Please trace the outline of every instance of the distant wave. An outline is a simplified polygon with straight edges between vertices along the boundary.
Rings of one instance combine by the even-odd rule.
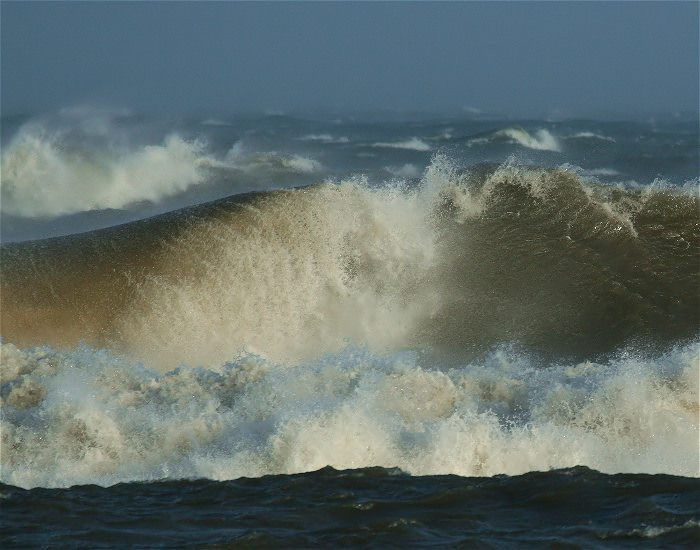
[[[372,144],[372,147],[402,149],[418,151],[430,151],[433,147],[416,137],[406,140],[394,142],[377,142]]]
[[[553,151],[557,152],[561,151],[561,146],[557,138],[545,129],[538,130],[532,135],[522,128],[518,127],[510,127],[493,132],[483,136],[473,137],[467,141],[467,146],[482,145],[494,142],[507,142],[517,144],[530,149]]]
[[[589,131],[581,132],[569,136],[565,139],[595,139],[615,143],[616,141],[615,139],[601,134],[597,134]]]
[[[250,173],[258,173],[262,170],[276,172],[287,172],[307,174],[319,172],[324,168],[321,163],[313,159],[296,154],[281,153],[274,151],[259,152],[246,150],[242,142],[238,142],[229,151],[223,160],[212,164],[218,167],[238,169]]]
[[[140,145],[130,144],[130,136],[116,125],[112,115],[95,114],[91,111],[68,111],[68,115],[78,120],[32,121],[22,126],[2,153],[2,177],[0,183],[1,208],[3,213],[26,217],[52,217],[99,209],[120,209],[142,201],[156,202],[208,182],[215,171],[239,171],[259,177],[278,173],[309,174],[319,172],[323,167],[318,161],[300,155],[271,151],[246,150],[239,141],[224,158],[218,158],[208,151],[206,142],[199,139],[187,139],[175,132],[168,134],[161,143]]]
[[[585,169],[584,172],[586,175],[597,176],[615,176],[620,175],[620,172],[614,169],[610,168],[596,168],[592,169]]]
[[[209,161],[203,142],[187,140],[174,133],[167,136],[161,144],[144,146],[134,150],[113,147],[106,150],[90,150],[66,143],[60,130],[53,132],[38,124],[30,124],[23,127],[4,151],[2,157],[2,212],[23,216],[52,216],[105,208],[121,208],[131,203],[146,200],[154,201],[183,191],[206,180],[203,169]]]
[[[520,128],[508,128],[494,133],[495,138],[505,137],[510,139],[514,142],[528,148],[537,150],[560,151],[561,149],[559,142],[550,132],[545,129],[538,130],[532,135]]]
[[[585,168],[568,163],[564,163],[558,167],[564,171],[569,171],[584,177],[596,177],[600,176],[605,177],[622,176],[621,172],[612,168],[603,167],[599,168]]]
[[[329,144],[333,143],[338,144],[343,143],[347,143],[351,140],[344,136],[335,137],[330,134],[308,134],[303,136],[299,139],[303,141],[316,141]]]
[[[205,120],[201,122],[202,125],[209,126],[230,126],[231,124],[222,120],[218,119],[211,119],[211,118]]]

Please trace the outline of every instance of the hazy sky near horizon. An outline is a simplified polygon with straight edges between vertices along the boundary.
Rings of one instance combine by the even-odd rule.
[[[226,113],[252,110],[311,111],[316,109],[453,111],[469,107],[510,116],[532,116],[553,113],[571,116],[633,114],[698,110],[699,77],[699,2],[539,2],[383,3],[93,2],[2,2],[1,7],[2,114],[43,111],[84,104],[103,104],[159,113]]]

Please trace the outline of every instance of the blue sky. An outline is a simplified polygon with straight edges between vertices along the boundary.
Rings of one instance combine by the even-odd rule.
[[[386,3],[82,2],[1,2],[2,27],[2,114],[44,111],[83,104],[105,104],[158,113],[228,113],[253,110],[312,111],[322,109],[357,110],[389,109],[446,112],[473,106],[483,111],[515,116],[537,116],[551,112],[571,116],[638,114],[698,110],[698,2],[536,2]]]

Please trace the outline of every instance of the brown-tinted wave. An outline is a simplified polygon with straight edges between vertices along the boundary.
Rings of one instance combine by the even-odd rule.
[[[0,329],[3,340],[21,346],[49,345],[63,347],[84,343],[97,346],[113,346],[120,338],[117,321],[134,303],[140,286],[146,278],[153,276],[162,268],[162,258],[175,236],[206,219],[213,220],[236,211],[257,198],[255,193],[235,196],[138,221],[101,230],[48,239],[3,245],[0,249],[1,292],[0,297]]]
[[[382,349],[420,349],[457,359],[471,358],[501,343],[514,343],[546,356],[585,357],[613,352],[624,346],[655,349],[697,337],[699,322],[700,221],[697,192],[660,185],[633,190],[590,185],[571,172],[512,166],[482,166],[460,173],[438,159],[426,172],[420,189],[372,188],[360,181],[234,197],[105,230],[47,240],[2,246],[1,330],[3,341],[25,347],[48,344],[63,347],[80,343],[116,349],[162,366],[222,363],[245,349],[284,361],[323,354],[350,344]]]
[[[444,284],[452,297],[427,329],[435,343],[445,349],[472,348],[477,351],[501,341],[516,342],[543,353],[576,357],[609,352],[625,345],[654,348],[697,336],[699,324],[700,213],[697,190],[660,186],[634,190],[590,185],[571,172],[505,167],[483,167],[466,177],[471,203],[478,203],[478,210],[470,215],[460,215],[460,193],[447,198],[442,206],[448,213],[442,235]]]

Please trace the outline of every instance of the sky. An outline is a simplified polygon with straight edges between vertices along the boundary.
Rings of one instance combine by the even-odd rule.
[[[106,104],[152,113],[231,113],[251,111],[398,110],[433,112],[476,111],[514,116],[534,116],[551,113],[573,116],[663,113],[698,110],[699,2],[312,2],[289,3],[193,2],[1,2],[1,106],[3,115],[56,110],[67,106]]]

